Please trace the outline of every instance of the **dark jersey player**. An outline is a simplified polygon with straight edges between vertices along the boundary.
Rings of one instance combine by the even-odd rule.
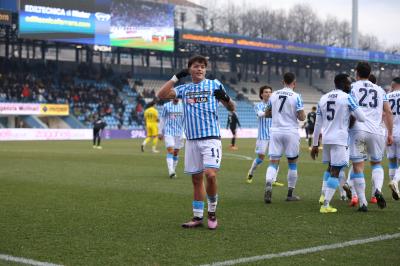
[[[236,145],[235,146],[236,138],[236,131],[237,127],[241,127],[238,117],[236,113],[237,112],[230,112],[228,116],[227,124],[226,128],[228,129],[228,127],[229,127],[232,133],[232,137],[231,142],[230,149],[235,150],[237,150],[238,149]]]
[[[306,132],[308,140],[308,145],[311,150],[312,137],[313,133],[314,133],[314,129],[316,120],[316,108],[314,105],[311,112],[307,114]]]
[[[101,145],[100,147],[101,139],[101,133],[107,125],[101,118],[97,118],[93,124],[93,148],[102,149]],[[97,140],[97,144],[96,146],[96,142]]]

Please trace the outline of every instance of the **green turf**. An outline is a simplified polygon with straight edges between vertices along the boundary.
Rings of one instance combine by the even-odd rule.
[[[140,140],[104,141],[102,150],[93,150],[89,141],[29,142],[2,142],[0,150],[0,253],[67,265],[193,265],[286,251],[400,232],[400,203],[391,199],[386,178],[384,191],[389,207],[383,211],[371,204],[369,213],[358,213],[336,197],[333,205],[338,208],[338,214],[320,215],[318,202],[322,173],[325,167],[319,162],[312,162],[304,145],[299,165],[299,179],[296,193],[302,197],[302,202],[284,202],[286,188],[274,188],[272,205],[263,204],[263,191],[266,162],[258,169],[253,184],[249,185],[243,182],[251,162],[235,155],[254,156],[254,140],[238,140],[239,150],[234,152],[224,149],[222,168],[218,178],[220,199],[218,209],[220,227],[215,231],[202,228],[191,230],[181,229],[180,224],[191,217],[192,186],[190,178],[183,174],[183,152],[178,169],[178,178],[174,180],[168,178],[164,153],[140,152]],[[253,263],[253,265],[301,265],[306,264],[349,265],[398,264],[400,239],[381,242],[310,254]],[[281,163],[279,180],[286,182],[286,163]],[[0,261],[0,265],[18,265]],[[365,174],[370,175],[369,168]],[[371,191],[368,185],[367,194]]]

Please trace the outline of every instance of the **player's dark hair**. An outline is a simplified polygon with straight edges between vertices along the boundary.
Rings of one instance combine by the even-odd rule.
[[[262,95],[264,90],[268,89],[272,92],[273,90],[271,89],[273,88],[267,85],[265,85],[259,88],[259,98],[262,100],[263,99],[261,95]]]
[[[368,62],[359,62],[356,67],[356,70],[359,77],[364,79],[368,79],[370,75],[371,71],[371,67]]]
[[[313,106],[312,108],[312,112],[313,110],[314,112],[317,110],[316,106]]]
[[[199,63],[204,64],[207,68],[208,62],[207,58],[203,57],[205,56],[198,55],[194,55],[196,56],[191,57],[188,62],[188,68],[190,68],[192,64],[196,62]]]
[[[376,84],[377,80],[376,76],[372,74],[370,74],[368,80],[374,84]]]
[[[392,82],[397,83],[395,84],[400,84],[400,77],[396,77],[394,78],[393,78]]]
[[[348,81],[349,83],[349,75],[344,73],[342,73],[337,75],[336,75],[334,79],[335,87],[338,89],[342,89],[342,91],[345,87],[345,85]]]
[[[294,82],[296,78],[295,74],[291,72],[288,72],[284,74],[283,79],[285,84],[289,85]]]

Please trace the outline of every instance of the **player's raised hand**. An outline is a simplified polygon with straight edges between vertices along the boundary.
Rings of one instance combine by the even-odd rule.
[[[220,100],[227,102],[227,104],[230,100],[230,98],[223,89],[222,85],[220,85],[219,89],[215,90],[214,92],[214,96],[215,96],[217,100],[222,101]]]
[[[313,146],[310,153],[312,159],[315,160],[318,156],[319,151],[319,147],[317,146]]]
[[[178,80],[187,76],[190,74],[188,70],[189,69],[184,69],[182,70],[176,74],[174,75],[176,76]]]

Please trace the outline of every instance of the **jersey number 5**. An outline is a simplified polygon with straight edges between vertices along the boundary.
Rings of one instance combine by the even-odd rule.
[[[334,119],[335,113],[334,104],[335,106],[335,101],[327,101],[327,120],[330,121]]]

